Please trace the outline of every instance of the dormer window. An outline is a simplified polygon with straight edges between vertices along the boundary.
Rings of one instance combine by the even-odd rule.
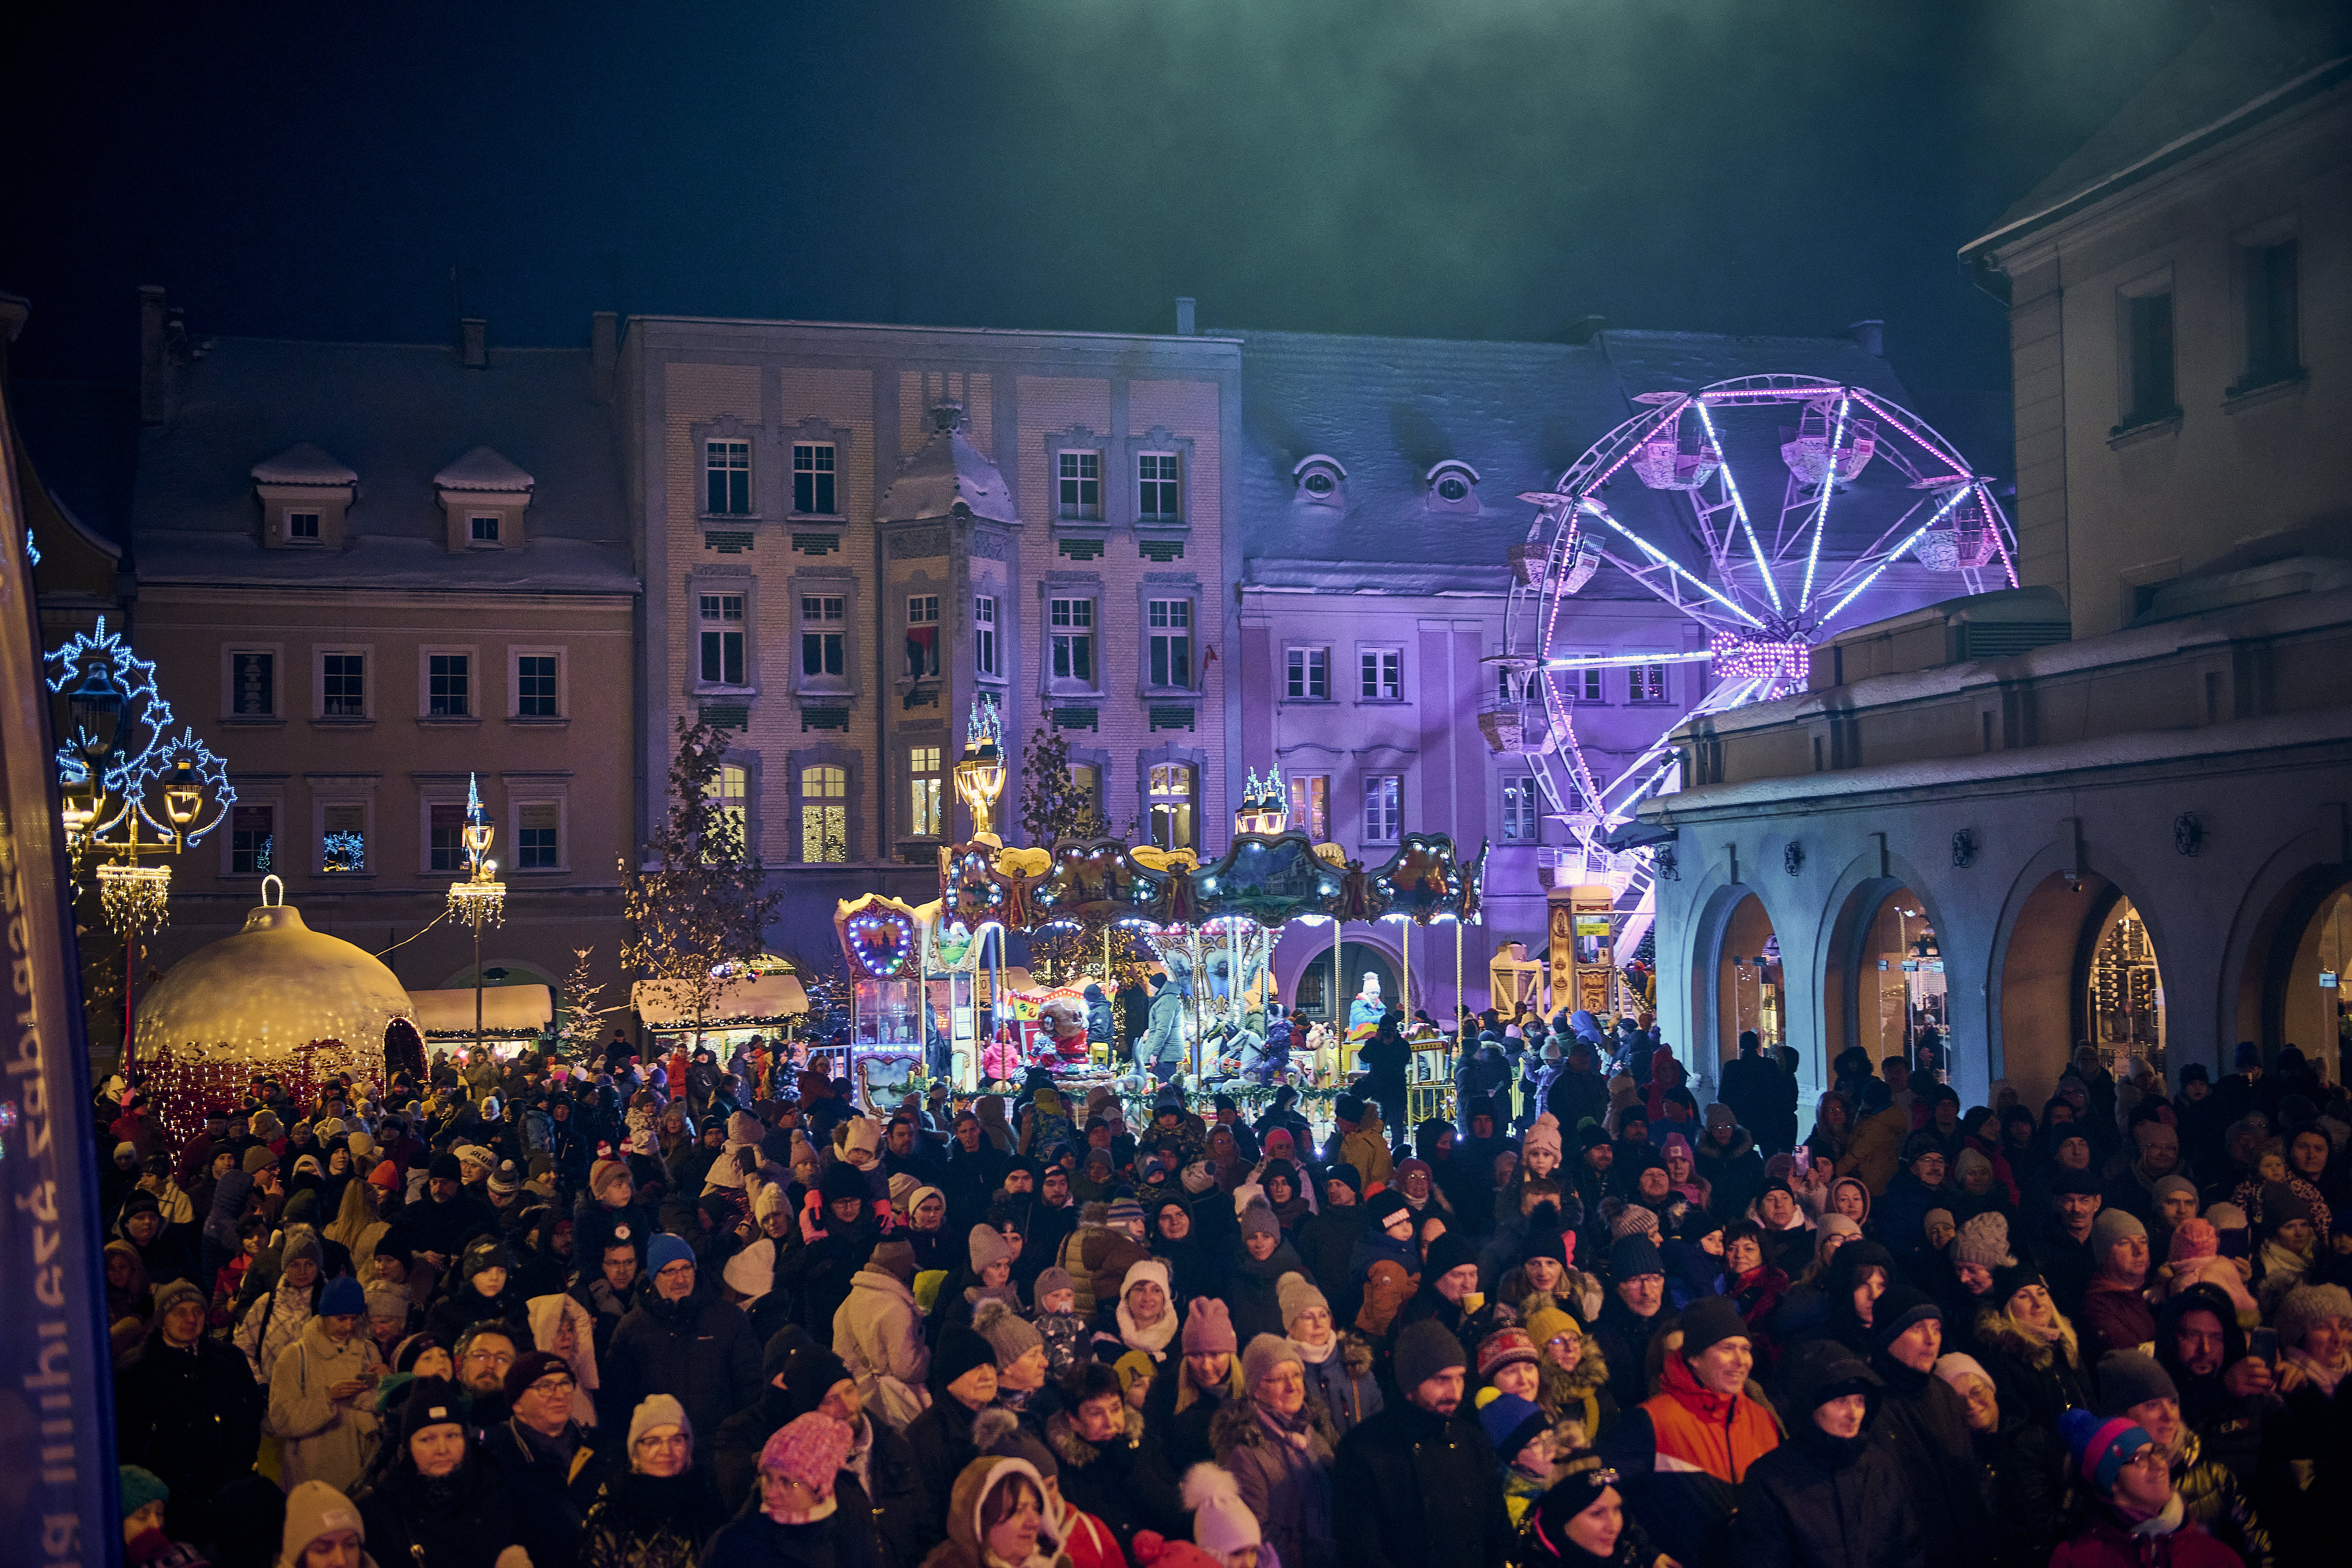
[[[474,514],[469,517],[469,540],[475,545],[494,545],[499,544],[500,519],[497,514]]]
[[[286,536],[289,542],[317,542],[320,536],[320,514],[316,511],[289,511],[285,514]]]
[[[477,447],[441,470],[433,480],[447,521],[446,546],[452,551],[526,549],[525,514],[531,504],[535,482],[533,477],[488,447]]]
[[[1343,487],[1347,476],[1344,468],[1336,459],[1318,454],[1308,457],[1294,467],[1293,473],[1299,500],[1307,503],[1337,507],[1343,504]]]
[[[309,443],[300,443],[255,466],[250,470],[262,512],[261,541],[265,548],[341,548],[344,541],[347,511],[357,502],[357,473],[331,455]]]
[[[1475,514],[1480,509],[1475,488],[1481,477],[1469,465],[1449,459],[1433,466],[1425,476],[1428,508],[1433,511]]]

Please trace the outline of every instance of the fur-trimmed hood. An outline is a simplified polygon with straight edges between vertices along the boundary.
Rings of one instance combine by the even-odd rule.
[[[1211,1420],[1208,1434],[1211,1447],[1220,1459],[1237,1447],[1254,1447],[1271,1444],[1273,1438],[1258,1417],[1255,1399],[1244,1398],[1227,1401]],[[1324,1401],[1309,1390],[1302,1411],[1311,1433],[1334,1450],[1339,1438]]]
[[[1060,1463],[1081,1468],[1091,1466],[1102,1457],[1102,1448],[1086,1440],[1077,1430],[1074,1410],[1066,1408],[1055,1413],[1046,1423],[1045,1439]],[[1123,1407],[1125,1437],[1130,1449],[1139,1444],[1144,1433],[1144,1422],[1140,1412],[1129,1405]]]

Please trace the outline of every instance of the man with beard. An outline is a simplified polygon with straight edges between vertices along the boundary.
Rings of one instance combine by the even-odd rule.
[[[1441,1325],[1427,1320],[1406,1326],[1397,1336],[1391,1363],[1402,1399],[1353,1427],[1340,1441],[1331,1480],[1339,1559],[1356,1568],[1502,1568],[1513,1537],[1492,1445],[1475,1423],[1462,1419],[1467,1358],[1459,1342]]]

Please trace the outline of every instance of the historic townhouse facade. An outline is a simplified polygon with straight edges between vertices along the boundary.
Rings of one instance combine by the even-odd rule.
[[[591,349],[500,349],[472,321],[455,345],[365,345],[209,337],[162,345],[144,387],[131,528],[137,586],[128,630],[180,718],[226,760],[237,799],[226,825],[175,864],[172,922],[149,943],[155,967],[239,927],[272,872],[310,924],[387,956],[411,993],[472,987],[472,937],[446,921],[427,932],[464,866],[458,833],[471,780],[498,826],[493,852],[508,890],[504,922],[484,933],[480,964],[496,984],[560,986],[583,946],[609,978],[615,971],[618,864],[634,842],[627,766],[636,731],[630,658],[637,600],[610,410],[610,366]]]
[[[1062,734],[1111,832],[1215,854],[1230,834],[1232,573],[1241,531],[1230,464],[1240,420],[1238,350],[1217,339],[633,317],[619,353],[629,495],[646,582],[638,672],[646,708],[637,770],[640,822],[659,813],[678,721],[705,719],[740,732],[719,783],[789,893],[775,944],[822,963],[835,900],[877,889],[919,902],[936,895],[938,849],[971,831],[950,780],[975,701],[997,706],[1014,757],[1042,726]],[[1019,842],[1017,769],[998,826]]]

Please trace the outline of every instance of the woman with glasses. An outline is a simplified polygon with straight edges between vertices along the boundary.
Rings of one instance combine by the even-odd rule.
[[[667,1394],[654,1394],[638,1404],[627,1434],[626,1470],[604,1481],[591,1507],[578,1560],[581,1568],[696,1568],[704,1548],[727,1516],[707,1472],[694,1466],[694,1435],[682,1406]]]

